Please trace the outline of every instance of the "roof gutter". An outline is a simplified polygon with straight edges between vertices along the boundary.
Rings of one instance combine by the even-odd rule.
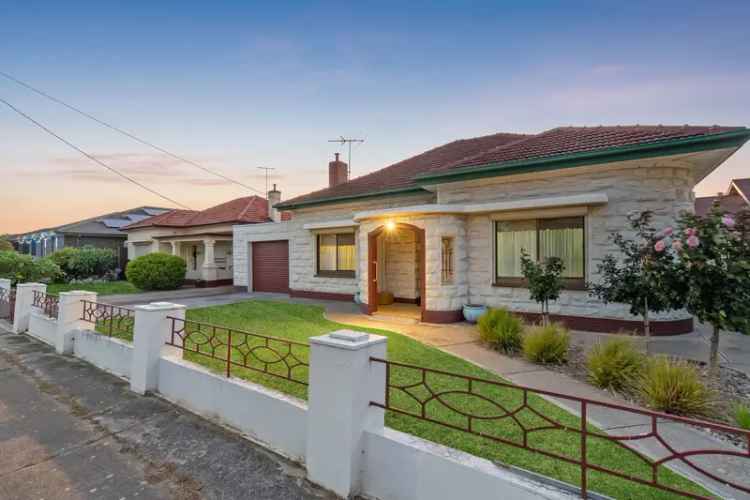
[[[476,166],[459,167],[447,172],[417,175],[414,179],[421,184],[428,185],[524,173],[538,172],[597,164],[631,160],[735,147],[739,148],[750,139],[750,128],[742,129],[714,134],[667,140],[658,142],[616,147],[597,151],[582,152],[530,159],[487,164]]]
[[[412,187],[401,188],[363,193],[361,194],[322,198],[308,201],[302,201],[294,203],[290,201],[280,203],[273,206],[277,209],[295,209],[334,203],[341,203],[349,201],[355,201],[372,198],[395,195],[405,195],[426,194],[430,192],[418,186],[410,186]]]

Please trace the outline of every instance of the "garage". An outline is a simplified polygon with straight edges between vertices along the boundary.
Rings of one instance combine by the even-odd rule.
[[[252,283],[253,291],[266,292],[289,293],[289,262],[288,241],[282,241],[258,242],[252,242]]]

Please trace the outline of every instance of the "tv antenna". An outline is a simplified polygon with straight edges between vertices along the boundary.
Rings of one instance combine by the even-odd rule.
[[[275,168],[269,167],[256,167],[259,169],[263,170],[265,173],[265,193],[267,197],[268,195],[269,189],[270,183],[269,185],[270,179],[270,171],[275,170]]]
[[[328,142],[333,143],[338,143],[342,145],[348,144],[348,170],[347,177],[351,179],[352,157],[352,143],[361,143],[365,142],[364,139],[346,138],[341,135],[339,139],[328,140]]]

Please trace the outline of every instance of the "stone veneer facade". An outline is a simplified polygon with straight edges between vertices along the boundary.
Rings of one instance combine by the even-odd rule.
[[[368,301],[368,235],[389,221],[425,230],[425,295],[427,311],[457,314],[465,303],[504,306],[518,312],[537,313],[540,306],[530,300],[527,289],[494,286],[493,220],[585,215],[586,282],[596,282],[596,269],[605,254],[616,252],[610,238],[615,231],[626,231],[626,214],[636,210],[653,210],[657,226],[672,224],[680,211],[692,210],[694,181],[691,166],[679,157],[672,157],[614,163],[533,174],[524,174],[437,185],[433,194],[372,199],[359,203],[333,204],[294,210],[292,222],[235,227],[234,245],[235,267],[235,286],[249,286],[249,241],[288,239],[290,243],[290,288],[294,291],[341,294],[343,298],[358,294],[362,302]],[[482,214],[425,214],[364,218],[347,230],[355,232],[359,265],[354,279],[315,277],[315,231],[303,229],[304,224],[351,219],[358,212],[380,209],[438,203],[442,205],[467,205],[480,203],[539,199],[589,193],[607,193],[607,204]],[[623,304],[605,305],[589,296],[587,292],[569,290],[550,307],[553,314],[637,321]],[[454,280],[448,284],[441,283],[441,242],[443,237],[452,237],[454,244]],[[682,310],[655,316],[657,320],[684,320],[690,317]]]

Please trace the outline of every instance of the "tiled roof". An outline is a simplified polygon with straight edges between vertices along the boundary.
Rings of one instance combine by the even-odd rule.
[[[330,188],[324,189],[285,201],[281,205],[292,204],[312,200],[333,197],[358,195],[378,191],[412,187],[417,187],[413,177],[419,174],[435,170],[462,159],[475,155],[480,152],[489,150],[501,145],[511,143],[530,136],[519,134],[498,133],[491,135],[469,139],[458,140],[435,148],[394,164],[372,173],[353,179],[346,183]]]
[[[501,146],[491,151],[481,153],[471,158],[446,166],[442,170],[540,158],[576,153],[588,152],[618,147],[656,143],[661,141],[720,133],[741,129],[741,127],[695,126],[653,126],[635,125],[631,126],[567,127],[556,128],[510,145]]]
[[[256,196],[250,196],[236,199],[201,211],[181,210],[173,210],[167,213],[155,216],[133,224],[126,226],[125,230],[147,227],[187,227],[226,223],[255,223],[268,222],[268,204],[266,199]]]
[[[694,206],[696,215],[704,215],[709,212],[714,202],[718,200],[720,209],[731,213],[735,213],[743,209],[750,209],[750,182],[750,178],[732,179],[730,187],[725,194],[717,196],[696,197]]]
[[[631,126],[565,127],[552,129],[536,135],[523,135],[503,133],[471,139],[460,140],[439,147],[343,184],[297,197],[282,203],[280,207],[284,207],[336,198],[371,194],[404,188],[417,188],[421,185],[416,177],[447,173],[455,169],[560,156],[578,153],[600,151],[618,147],[651,144],[677,139],[715,134],[737,130],[744,130],[743,127],[695,126],[654,126],[635,125]]]

